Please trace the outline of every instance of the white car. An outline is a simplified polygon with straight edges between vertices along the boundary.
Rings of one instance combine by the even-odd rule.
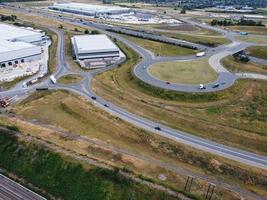
[[[22,87],[25,88],[27,87],[27,82],[23,82]]]
[[[201,89],[206,89],[206,87],[202,84],[199,85],[199,89],[203,90]]]

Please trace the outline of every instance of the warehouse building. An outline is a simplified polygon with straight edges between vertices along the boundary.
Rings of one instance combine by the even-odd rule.
[[[21,41],[34,44],[37,44],[41,42],[44,35],[41,33],[30,28],[20,27],[4,24],[0,24],[0,38],[5,40],[12,41]]]
[[[14,65],[15,64],[23,63],[26,62],[39,59],[41,58],[41,50],[39,46],[31,45],[33,44],[17,41],[18,42],[13,42],[1,39],[0,40],[0,66],[1,68]]]
[[[4,24],[0,24],[0,67],[3,68],[8,66],[12,66],[17,64],[26,62],[36,60],[41,58],[41,47],[36,44],[38,44],[43,41],[42,40],[43,35],[42,33],[27,29],[9,25]]]
[[[106,58],[119,58],[120,56],[120,51],[118,47],[105,35],[101,34],[97,35],[81,35],[72,37],[72,40],[73,48],[76,59],[80,60]]]
[[[54,10],[56,10],[64,12],[68,12],[76,14],[80,14],[89,16],[108,15],[121,14],[126,13],[130,13],[130,9],[117,6],[108,6],[94,5],[79,3],[56,3],[52,6],[50,6],[47,8]]]

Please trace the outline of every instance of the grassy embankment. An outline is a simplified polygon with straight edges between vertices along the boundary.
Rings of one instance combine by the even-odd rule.
[[[263,181],[257,174],[265,175],[264,171],[254,169],[246,170],[247,166],[243,166],[231,161],[206,153],[200,152],[190,147],[185,146],[164,138],[134,127],[107,113],[91,105],[86,101],[69,93],[60,91],[52,93],[49,91],[34,94],[14,108],[13,112],[22,117],[22,120],[16,118],[10,119],[9,123],[18,127],[23,132],[31,135],[35,137],[64,148],[68,151],[74,151],[83,155],[127,169],[155,181],[173,188],[180,190],[184,187],[186,176],[194,174],[197,177],[196,173],[203,177],[210,175],[226,180],[236,181],[242,185],[252,178],[254,179],[249,188],[255,192],[255,183],[257,186],[257,190],[261,191]],[[192,188],[193,195],[201,196],[206,186],[207,182],[197,178]],[[232,194],[218,185],[215,194],[214,199],[220,199],[225,196],[228,199],[234,199]],[[51,129],[45,128],[40,128],[40,124],[48,124]],[[164,175],[166,180],[159,180],[159,175]],[[57,133],[57,131],[62,131],[67,132],[62,135]],[[232,178],[233,175],[238,176],[238,181]],[[34,120],[33,124],[28,122],[23,120]],[[1,123],[6,123],[6,120],[2,118]],[[80,134],[83,138],[76,136]]]
[[[144,48],[149,50],[157,56],[168,56],[191,55],[196,53],[198,51],[190,49],[189,48],[181,47],[174,45],[164,43],[140,38],[126,35],[122,35],[122,36],[131,41]]]
[[[152,27],[156,30],[154,31],[159,31],[166,32],[168,29],[170,33],[175,33],[190,34],[199,35],[214,36],[218,36],[222,34],[220,33],[209,29],[205,29],[197,27],[193,25],[186,24],[183,24],[175,26],[161,25],[155,25]],[[186,29],[191,29],[190,31]]]
[[[230,41],[226,38],[222,36],[211,36],[199,34],[191,34],[185,33],[187,34],[179,33],[161,32],[158,33],[160,34],[169,37],[170,37],[187,41],[204,45],[212,47],[216,47],[221,45],[230,43]]]
[[[23,177],[26,182],[30,183],[39,188],[42,192],[46,191],[50,194],[57,198],[66,199],[91,199],[95,200],[112,199],[174,199],[165,193],[150,189],[148,186],[138,184],[122,176],[115,171],[96,167],[87,165],[86,168],[80,164],[58,154],[37,145],[20,141],[14,136],[9,135],[6,131],[1,130],[0,139],[0,165],[9,172],[14,173],[19,177]]]
[[[249,36],[237,36],[236,39],[239,39],[237,40],[248,42],[260,44],[267,44],[267,42],[266,38],[258,37],[251,36],[247,35]]]
[[[225,67],[229,70],[233,72],[251,72],[263,74],[267,74],[267,67],[256,63],[251,62],[245,63],[235,60],[232,56],[228,56],[221,61],[224,66]]]
[[[227,28],[233,31],[243,32],[247,32],[251,34],[255,34],[266,35],[267,33],[267,27],[263,26],[227,26]]]
[[[246,49],[246,50],[249,55],[259,58],[263,59],[267,59],[267,47],[263,46],[252,46]]]
[[[132,74],[132,68],[137,61],[139,57],[127,47],[121,45],[125,52],[131,59],[120,68],[98,75],[93,81],[93,88],[97,94],[130,111],[145,117],[155,120],[179,130],[183,130],[202,137],[208,138],[215,141],[266,155],[267,149],[266,140],[266,122],[264,101],[262,101],[266,96],[267,87],[265,82],[255,81],[239,81],[232,87],[227,90],[216,93],[198,94],[178,93],[156,88],[136,79]],[[251,116],[254,111],[255,116],[254,120]],[[228,141],[226,138],[232,138]]]
[[[58,79],[58,82],[62,84],[78,83],[79,82],[83,79],[82,76],[75,74],[70,74],[63,76]]]
[[[10,89],[11,88],[21,81],[26,79],[31,76],[22,76],[24,77],[19,77],[15,79],[12,81],[6,81],[0,82],[0,88],[6,89]]]
[[[207,61],[207,59],[203,59],[199,60],[191,61],[175,62],[171,62],[159,63],[152,66],[149,69],[150,74],[159,79],[164,81],[168,81],[172,83],[194,84],[207,83],[211,82],[216,80],[217,76],[217,75],[214,70],[210,67]]]

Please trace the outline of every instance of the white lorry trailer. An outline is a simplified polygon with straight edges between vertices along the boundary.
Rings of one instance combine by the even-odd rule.
[[[53,74],[52,76],[51,74],[50,79],[53,84],[56,84],[57,82],[56,78],[55,78]]]
[[[206,52],[200,52],[196,54],[196,57],[202,57],[206,55]]]

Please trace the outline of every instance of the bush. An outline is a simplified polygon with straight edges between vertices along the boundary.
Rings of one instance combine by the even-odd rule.
[[[99,34],[101,33],[97,30],[93,30],[92,29],[91,34]]]

